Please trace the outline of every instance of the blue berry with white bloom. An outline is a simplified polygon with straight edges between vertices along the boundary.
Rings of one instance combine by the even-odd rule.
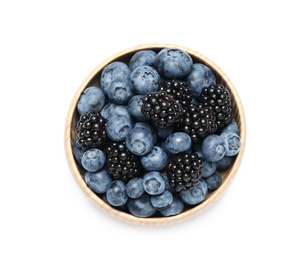
[[[132,124],[133,124],[132,120],[128,117],[124,116],[113,116],[115,117],[111,117],[107,123],[106,128],[106,132],[108,136],[112,141],[117,142],[123,141],[126,137],[132,128]]]
[[[101,150],[94,148],[89,150],[88,150],[83,154],[82,161],[82,165],[84,169],[90,172],[94,172],[98,171],[103,168],[104,164],[106,159],[104,154]]]
[[[138,156],[140,156],[144,155],[148,153],[152,150],[154,145],[152,133],[148,130],[143,128],[135,128],[134,126],[134,128],[130,130],[125,139],[127,149],[132,153]]]
[[[165,209],[170,206],[173,201],[173,197],[172,193],[166,190],[162,193],[162,194],[154,196],[151,196],[151,202],[152,206],[156,208],[157,210],[161,210]]]
[[[173,126],[169,126],[165,128],[158,128],[157,130],[157,134],[161,139],[165,139],[170,135],[173,133]]]
[[[224,156],[221,160],[217,161],[216,164],[218,170],[225,170],[229,168],[232,164],[234,160],[234,157],[230,156]]]
[[[215,172],[217,167],[217,163],[215,162],[210,162],[205,160],[204,163],[202,170],[202,178],[205,178],[211,175]]]
[[[165,142],[165,147],[167,151],[173,154],[176,154],[187,151],[191,148],[192,141],[189,135],[185,133],[181,132],[176,132],[168,136],[168,137]]]
[[[110,119],[115,117],[118,116],[125,116],[129,118],[130,118],[130,114],[129,114],[127,106],[119,105],[113,103],[109,103],[102,109],[101,114],[102,116],[109,121]]]
[[[211,85],[215,85],[216,83],[216,79],[214,74],[211,69],[207,66],[203,64],[198,63],[194,63],[191,71],[187,78],[187,82],[189,83],[190,88],[190,92],[193,97],[198,98],[200,95],[204,87],[208,87]]]
[[[222,129],[221,130],[221,134],[224,133],[234,133],[239,136],[240,134],[240,132],[237,124],[234,118],[229,124]]]
[[[142,128],[146,129],[150,131],[153,137],[153,143],[155,144],[157,140],[157,135],[155,130],[154,127],[146,122],[138,122],[132,127],[135,128]]]
[[[202,146],[202,152],[205,159],[206,160],[210,162],[215,162],[222,159],[223,158],[225,154],[227,149],[227,145],[224,141],[220,136],[215,134],[210,134],[212,135],[208,135],[204,140]]]
[[[109,84],[112,80],[117,79],[125,79],[129,80],[130,78],[131,72],[127,65],[126,64],[122,62],[117,61],[109,64],[102,70],[100,81],[101,87],[105,94],[108,95]]]
[[[186,192],[180,192],[180,195],[182,199],[186,204],[193,205],[197,204],[205,200],[206,197],[208,192],[208,188],[206,182],[202,179],[200,179],[198,183],[194,188],[190,189]]]
[[[126,191],[126,187],[124,183],[120,180],[115,180],[117,181],[113,181],[110,186],[106,193],[107,199],[110,204],[114,206],[121,206],[125,204],[127,202],[128,198]]]
[[[167,217],[177,215],[181,213],[183,211],[184,207],[184,203],[179,199],[175,197],[174,196],[173,201],[170,205],[170,206],[165,209],[161,210],[160,212],[163,216]]]
[[[127,203],[128,209],[131,214],[137,217],[149,217],[155,214],[156,210],[152,205],[150,201],[150,197],[148,194],[144,194],[143,196],[137,199],[129,199]]]
[[[112,180],[108,173],[107,174],[106,170],[102,169],[101,171],[95,172],[86,172],[85,175],[85,181],[87,185],[90,189],[96,193],[105,193],[109,188],[112,182]]]
[[[163,169],[167,166],[168,162],[169,159],[167,154],[161,147],[155,146],[154,146],[152,150],[147,154],[141,157],[141,163],[145,170],[150,171],[159,171]]]
[[[216,189],[220,186],[222,182],[222,178],[219,172],[216,171],[214,174],[204,179],[207,185],[208,191],[212,191]]]
[[[188,53],[183,50],[176,48],[165,48],[158,53],[155,60],[155,66],[157,70],[162,76],[167,78],[170,79],[181,79],[187,76],[190,72],[192,68],[193,63],[192,59]]]
[[[105,95],[101,88],[93,86],[87,88],[82,92],[77,104],[77,108],[80,115],[84,114],[90,111],[101,111],[105,103]]]
[[[153,68],[149,66],[142,66],[137,68],[132,72],[131,77],[131,82],[134,88],[135,93],[145,95],[151,92],[157,91],[159,86],[160,80],[160,76],[158,72]]]
[[[153,67],[154,65],[156,54],[154,51],[150,50],[143,50],[135,53],[130,60],[129,65],[130,70],[132,71],[138,67],[145,66],[149,66]]]
[[[133,87],[131,83],[128,79],[114,79],[109,83],[108,92],[108,97],[110,100],[112,102],[120,105],[127,104],[132,97],[133,95]]]
[[[144,95],[134,95],[130,100],[128,104],[128,111],[129,113],[135,121],[147,121],[147,119],[143,113],[142,114],[141,108],[143,103],[142,102],[142,97],[143,99]]]
[[[225,155],[228,156],[233,156],[237,154],[240,151],[241,147],[241,141],[239,136],[234,133],[224,133],[219,136],[223,139],[227,146],[227,149]]]
[[[126,188],[127,195],[131,198],[134,199],[140,198],[144,193],[143,180],[142,178],[133,178],[127,183]]]
[[[82,159],[83,155],[85,152],[86,151],[81,148],[79,148],[76,144],[76,142],[74,142],[72,146],[72,149],[74,157],[76,161],[79,165],[82,165]]]
[[[143,185],[146,192],[151,195],[158,195],[164,192],[165,188],[165,182],[163,178],[159,172],[154,171],[152,172],[146,173],[143,177]]]

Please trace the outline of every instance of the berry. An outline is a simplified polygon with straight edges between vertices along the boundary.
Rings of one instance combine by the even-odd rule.
[[[132,127],[136,129],[137,128],[149,130],[153,137],[153,144],[155,144],[157,140],[157,135],[154,127],[150,124],[146,122],[138,122]]]
[[[162,138],[160,139],[165,139],[170,135],[173,133],[173,126],[170,126],[166,128],[159,128],[157,129],[157,133],[158,137]]]
[[[81,147],[80,149],[76,144],[76,141],[75,141],[72,146],[72,149],[75,160],[77,164],[81,165],[82,163],[82,157],[85,152],[85,149],[84,151]]]
[[[125,116],[129,118],[130,118],[130,115],[128,111],[128,107],[127,106],[119,105],[111,103],[109,103],[102,109],[101,114],[105,119],[109,120],[114,117],[119,116]]]
[[[142,112],[141,108],[143,103],[142,102],[142,97],[143,99],[144,95],[134,95],[130,100],[128,104],[128,111],[129,113],[135,121],[146,121],[147,119],[143,113]]]
[[[158,89],[160,81],[160,76],[158,72],[153,68],[149,66],[142,66],[137,68],[132,72],[131,77],[131,82],[134,88],[135,93],[145,95]]]
[[[229,124],[222,129],[221,128],[220,134],[225,133],[233,133],[239,136],[240,134],[240,132],[237,124],[234,118]]]
[[[142,100],[143,104],[142,105],[142,111],[146,117],[146,118],[151,120],[154,126],[161,128],[165,128],[174,124],[180,121],[182,112],[182,107],[178,102],[174,100],[172,96],[163,91],[158,92],[152,92],[145,96]]]
[[[141,157],[141,161],[143,168],[147,171],[159,171],[163,169],[167,166],[168,162],[168,156],[166,152],[161,148],[157,146],[154,146],[152,150],[147,154]]]
[[[212,191],[216,189],[220,186],[222,182],[222,178],[219,172],[216,171],[215,173],[208,177],[204,179],[207,185],[208,191]]]
[[[130,70],[132,71],[138,67],[144,66],[148,66],[153,67],[154,65],[156,54],[154,51],[150,50],[143,50],[135,53],[130,60],[129,65]]]
[[[183,106],[181,107],[185,107],[189,105],[192,99],[192,98],[189,91],[189,86],[187,82],[181,81],[175,79],[173,80],[168,80],[163,83],[159,88],[159,91],[164,91],[168,94],[172,96],[177,101]]]
[[[104,153],[100,150],[95,148],[88,150],[83,154],[82,159],[82,165],[84,169],[90,172],[94,172],[98,171],[103,168],[103,167],[105,163],[105,157]]]
[[[190,189],[186,192],[180,192],[180,195],[182,199],[186,204],[193,205],[197,204],[205,200],[206,197],[208,192],[208,187],[206,183],[203,179],[200,179],[200,180],[197,184],[193,189]]]
[[[195,98],[199,97],[204,87],[208,87],[213,84],[216,84],[216,79],[214,74],[211,70],[210,68],[203,64],[197,63],[196,62],[193,66],[191,71],[187,78],[187,81],[190,87],[190,91],[191,95]]]
[[[217,125],[215,121],[215,116],[200,105],[190,104],[189,106],[184,108],[182,115],[182,119],[178,126],[179,130],[188,134],[191,138],[194,144],[195,144],[201,141],[208,135],[217,132]]]
[[[76,125],[75,131],[76,135],[76,146],[85,150],[89,148],[96,148],[94,147],[100,148],[103,143],[107,140],[106,130],[106,126],[107,120],[101,116],[99,112],[95,111],[90,111],[85,114],[81,115],[79,120]]]
[[[172,162],[170,162],[167,167],[170,185],[176,189],[176,192],[186,192],[190,189],[195,187],[199,181],[202,175],[202,168],[204,163],[204,159],[200,157],[195,153],[189,154],[186,153],[178,155]]]
[[[77,108],[80,115],[84,114],[90,111],[101,111],[105,103],[105,95],[102,89],[98,87],[92,86],[87,88],[82,92],[77,104]]]
[[[173,216],[178,214],[182,212],[184,208],[184,206],[183,202],[179,199],[175,197],[174,196],[173,201],[170,205],[170,206],[165,209],[161,210],[160,212],[163,216],[167,217],[169,216]]]
[[[143,185],[146,192],[151,195],[158,195],[164,192],[165,188],[165,183],[164,179],[159,172],[154,171],[152,172],[146,173],[143,178]]]
[[[127,204],[129,212],[133,215],[139,217],[149,217],[155,214],[156,210],[151,204],[150,201],[150,197],[148,194],[144,194],[143,196],[137,199],[129,199]]]
[[[219,170],[225,170],[229,168],[232,164],[234,160],[234,157],[232,156],[224,156],[222,159],[216,162],[216,168]],[[201,176],[204,177],[209,177],[207,176]]]
[[[174,132],[174,133],[167,137],[167,138],[164,143],[166,151],[167,151],[172,154],[176,154],[190,150],[192,143],[190,136],[188,134],[181,132]]]
[[[204,108],[213,113],[216,117],[216,122],[218,126],[220,129],[227,125],[232,121],[233,117],[233,108],[230,99],[230,93],[223,85],[219,84],[217,85],[212,85],[206,88],[203,88],[201,94],[199,98],[200,103],[202,103]]]
[[[109,174],[116,180],[122,180],[124,183],[135,177],[139,176],[142,170],[140,160],[138,157],[129,152],[129,151],[126,147],[124,142],[122,143],[118,143],[112,142],[108,147],[106,153],[106,167]]]
[[[155,62],[155,66],[158,72],[164,77],[170,79],[179,79],[183,78],[189,74],[192,68],[193,63],[192,59],[188,53],[183,50],[175,48],[165,48],[159,52],[156,57]]]
[[[135,199],[139,198],[144,194],[143,179],[141,178],[133,178],[127,183],[126,188],[127,194],[130,198]]]
[[[104,169],[102,170],[97,172],[91,173],[93,172],[86,172],[85,175],[85,181],[89,188],[93,191],[97,193],[105,193],[109,188],[111,184],[112,180],[108,173]]]
[[[120,116],[114,116],[110,118],[107,124],[105,129],[106,129],[107,136],[113,141],[115,142],[119,142],[124,141],[124,140],[128,134],[132,127],[132,123],[133,125],[131,118],[127,116],[123,116],[119,115]]]
[[[106,196],[109,203],[113,206],[121,206],[125,204],[127,202],[128,198],[127,194],[126,193],[126,188],[125,184],[121,181],[119,180],[117,180],[112,182],[109,188],[106,192]]]
[[[133,94],[133,87],[129,79],[123,79],[115,79],[110,82],[108,88],[108,97],[110,100],[112,102],[120,105],[127,104],[130,99],[132,98]]]
[[[239,136],[233,133],[224,133],[219,136],[226,142],[227,148],[225,155],[228,156],[233,156],[237,154],[240,151],[241,147],[241,141]]]
[[[166,190],[161,194],[156,196],[151,196],[151,202],[152,206],[156,208],[157,210],[161,210],[165,209],[170,206],[173,201],[173,197],[172,193]]]
[[[206,160],[210,162],[215,162],[220,160],[223,158],[225,154],[227,149],[227,145],[221,137],[217,135],[213,134],[208,136],[204,139],[202,146],[202,153],[205,159]]]

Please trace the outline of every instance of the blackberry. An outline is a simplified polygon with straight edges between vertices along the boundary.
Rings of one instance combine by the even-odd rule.
[[[161,128],[165,128],[174,124],[181,120],[182,108],[180,104],[175,100],[174,100],[172,96],[167,94],[165,91],[161,91],[157,92],[151,92],[141,99],[143,103],[141,109],[146,118],[151,120],[154,126]]]
[[[176,157],[173,161],[169,163],[167,167],[169,180],[169,184],[174,188],[175,188],[176,192],[186,192],[196,186],[200,179],[202,175],[202,168],[204,164],[204,159],[200,157],[195,153],[187,154],[189,153],[183,153]]]
[[[208,110],[201,105],[190,104],[189,107],[183,108],[182,120],[178,126],[178,130],[187,133],[191,138],[194,144],[202,140],[208,135],[216,132],[218,128],[215,120],[215,116]]]
[[[170,95],[182,105],[182,107],[185,107],[189,105],[192,99],[189,89],[189,86],[187,82],[182,81],[174,79],[172,80],[168,80],[163,83],[159,88],[160,91],[164,91],[168,94]]]
[[[79,120],[76,125],[75,131],[77,140],[76,141],[76,146],[85,150],[88,148],[100,148],[107,138],[105,128],[107,121],[104,117],[102,117],[98,111],[90,111],[86,113],[81,115]]]
[[[116,180],[121,180],[124,182],[126,182],[133,178],[140,176],[142,169],[141,165],[140,158],[133,154],[129,152],[124,143],[126,142],[118,143],[112,142],[108,147],[106,153],[106,167],[109,174]]]
[[[233,117],[233,108],[230,99],[230,93],[223,85],[219,84],[217,85],[212,85],[206,88],[203,88],[201,94],[199,98],[199,102],[203,104],[204,107],[212,111],[216,117],[216,122],[218,126],[220,129],[227,125],[232,121]]]

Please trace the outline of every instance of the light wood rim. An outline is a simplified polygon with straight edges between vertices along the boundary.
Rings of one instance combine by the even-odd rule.
[[[243,107],[239,96],[231,81],[221,69],[209,59],[199,53],[188,48],[176,45],[170,44],[155,43],[141,45],[124,50],[110,57],[104,61],[91,72],[81,85],[74,96],[67,114],[65,128],[65,137],[64,137],[66,157],[71,171],[76,181],[88,197],[99,207],[109,214],[123,221],[139,225],[154,226],[158,226],[178,223],[191,217],[195,216],[212,206],[223,193],[236,174],[240,165],[245,150],[246,132],[246,125]],[[126,54],[132,53],[136,51],[153,48],[179,48],[185,50],[186,52],[202,61],[218,72],[226,83],[232,94],[233,99],[235,100],[239,119],[238,125],[240,129],[240,135],[242,146],[240,151],[227,177],[219,188],[208,198],[205,201],[189,210],[175,216],[170,217],[152,218],[139,218],[121,211],[116,210],[107,204],[88,188],[78,169],[73,156],[71,138],[71,125],[74,112],[80,95],[87,86],[92,77],[98,73],[104,67],[111,62]]]

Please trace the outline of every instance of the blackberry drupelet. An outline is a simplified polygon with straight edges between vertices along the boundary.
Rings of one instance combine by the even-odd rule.
[[[202,174],[201,170],[204,164],[204,159],[200,157],[195,153],[187,154],[189,153],[183,153],[178,156],[171,162],[167,166],[169,182],[172,187],[175,188],[176,192],[186,192],[196,186],[200,179]]]
[[[140,158],[133,154],[129,152],[125,145],[125,142],[117,143],[114,142],[109,144],[106,153],[106,167],[110,175],[116,180],[122,180],[124,183],[135,177],[139,177],[142,171],[141,163]]]
[[[191,138],[194,144],[202,140],[208,135],[216,132],[218,128],[215,121],[216,119],[214,115],[208,110],[201,105],[190,104],[189,107],[185,107],[183,110],[182,119],[178,126],[178,130],[187,133]]]
[[[98,111],[90,111],[80,116],[80,118],[76,125],[75,131],[76,135],[76,145],[84,150],[88,149],[89,148],[100,148],[101,146],[107,139],[105,128],[107,121],[104,117],[102,117]]]
[[[203,88],[201,94],[199,98],[199,102],[203,104],[204,107],[212,111],[216,117],[216,122],[219,128],[220,129],[224,127],[230,123],[232,121],[233,117],[233,108],[230,99],[230,93],[223,85],[219,84],[217,85],[212,85],[207,88]]]
[[[154,126],[161,128],[165,128],[174,124],[181,120],[182,108],[180,104],[175,100],[174,100],[172,96],[167,94],[165,91],[160,91],[158,92],[150,92],[149,94],[142,98],[142,111],[146,118],[151,120]]]
[[[185,107],[189,105],[192,99],[189,89],[189,86],[187,82],[182,81],[174,79],[172,80],[168,80],[163,83],[159,88],[160,91],[164,91],[168,94],[170,95],[182,105],[182,107]]]

